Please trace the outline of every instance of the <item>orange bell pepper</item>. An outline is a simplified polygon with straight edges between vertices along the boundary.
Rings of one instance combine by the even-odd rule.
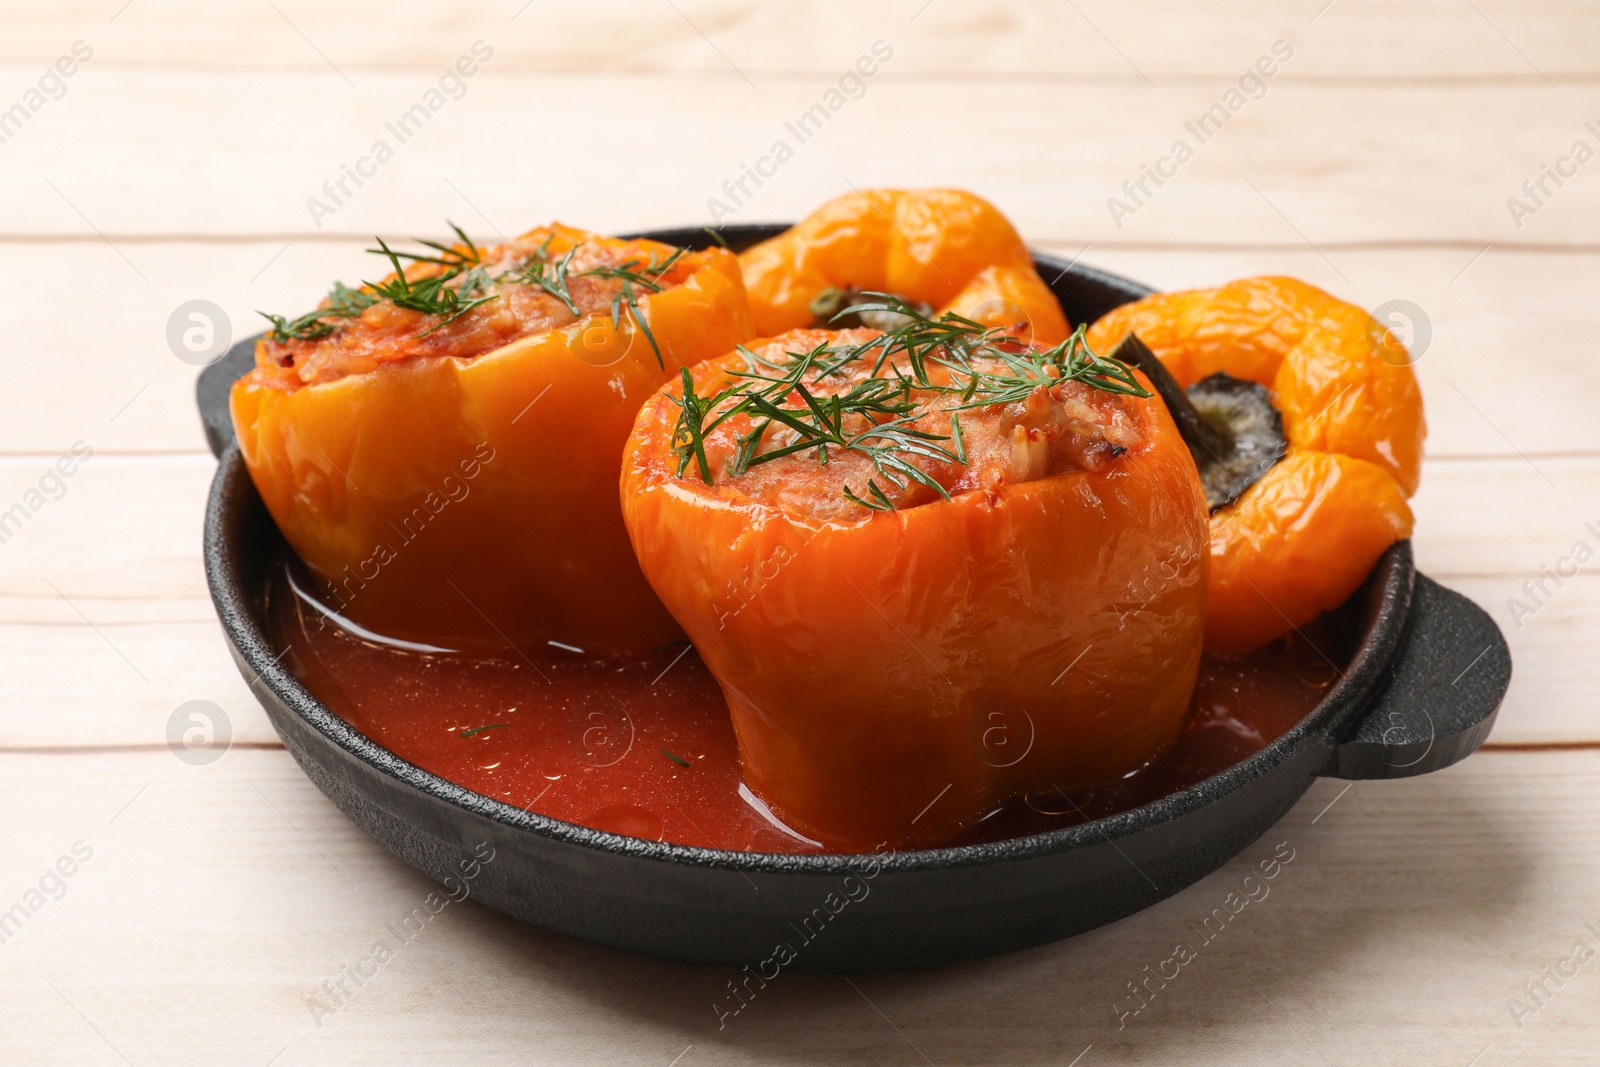
[[[1420,391],[1403,344],[1363,310],[1293,278],[1264,277],[1240,280],[1214,289],[1155,295],[1111,311],[1088,330],[1090,346],[1108,352],[1128,333],[1137,334],[1184,387],[1218,372],[1267,385],[1282,416],[1289,453],[1234,503],[1212,515],[1206,647],[1227,654],[1243,653],[1278,638],[1348,599],[1389,544],[1410,535],[1414,518],[1406,500],[1418,487],[1425,425]]]
[[[688,424],[710,427],[734,400],[715,397],[744,371],[796,375],[811,397],[774,400],[799,419],[833,420],[831,400],[871,385],[870,352],[835,375],[795,370],[796,357],[827,343],[835,354],[880,337],[877,331],[795,331],[748,346],[766,365],[739,353],[686,370],[695,391],[686,414],[683,383],[670,383],[644,404],[626,448],[622,489],[625,517],[645,573],[699,650],[727,698],[748,786],[788,825],[838,851],[946,843],[1008,797],[1057,788],[1071,790],[1116,780],[1178,737],[1201,661],[1206,505],[1193,462],[1160,400],[1106,391],[1048,372],[1019,378],[1011,395],[995,394],[991,380],[957,416],[962,380],[929,363],[929,390],[909,389],[912,414],[862,413],[841,400],[840,434],[908,428],[933,435],[899,453],[926,476],[893,478],[872,456],[851,448],[794,449],[802,435],[776,417],[750,453],[757,414],[733,414],[697,439]],[[878,372],[879,385],[913,372],[902,350]],[[1136,602],[1126,592],[1135,581],[1144,592]]]
[[[325,586],[329,604],[360,626],[387,637],[446,648],[494,652],[552,640],[594,651],[645,650],[677,638],[680,631],[646,584],[629,545],[616,495],[621,449],[640,403],[681,366],[720,352],[752,335],[737,259],[722,249],[683,254],[657,242],[616,240],[555,224],[490,250],[460,243],[360,291],[337,289],[319,310],[281,327],[258,344],[256,369],[234,385],[230,404],[241,452],[257,488],[284,537]]]
[[[987,326],[1000,320],[1029,322],[1032,339],[1047,347],[1065,341],[1070,331],[1057,301],[1035,271],[1030,251],[1005,216],[989,202],[961,190],[871,190],[848,194],[829,201],[791,229],[740,254],[756,332],[768,336],[817,324],[809,304],[828,288],[892,293],[910,302],[981,317]]]

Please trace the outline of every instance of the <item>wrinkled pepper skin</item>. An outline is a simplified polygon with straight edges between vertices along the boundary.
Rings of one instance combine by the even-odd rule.
[[[356,623],[387,637],[448,648],[507,654],[507,642],[526,647],[552,640],[603,653],[646,650],[678,638],[679,629],[648,587],[630,548],[615,494],[621,451],[640,403],[677,369],[746,339],[752,334],[736,259],[730,252],[715,248],[683,259],[687,280],[638,300],[665,362],[664,369],[625,305],[614,329],[608,309],[469,358],[413,356],[322,383],[288,387],[265,366],[236,383],[230,401],[241,452],[257,489],[287,541],[328,588],[330,604]],[[627,243],[664,256],[673,250],[650,241]],[[611,239],[564,229],[594,243]]]
[[[997,312],[996,299],[1011,303],[1002,310],[1011,318],[1018,309],[1032,323],[1033,339],[1046,347],[1063,341],[1070,332],[1057,300],[1038,276],[1025,243],[1002,213],[987,201],[961,190],[871,190],[851,193],[829,201],[791,229],[740,254],[755,329],[763,337],[813,325],[809,302],[827,287],[888,292],[941,310]]]
[[[787,824],[836,851],[926,847],[948,842],[1005,799],[1029,792],[1081,788],[1115,780],[1175,740],[1183,726],[1202,654],[1206,510],[1195,466],[1159,399],[1128,398],[1142,442],[1101,471],[1071,470],[851,521],[820,521],[755,500],[726,479],[708,487],[691,470],[680,479],[671,444],[681,386],[671,383],[644,404],[626,450],[621,491],[627,523],[645,573],[689,636],[727,697],[747,785]],[[736,356],[692,369],[702,394],[744,362]]]
[[[1066,339],[1071,331],[1055,297],[1030,264],[1025,267],[1002,265],[988,267],[975,276],[957,296],[938,312],[952,312],[974,320],[987,327],[1001,327],[1023,340],[1030,340],[1044,347],[1055,345]]]
[[[1426,428],[1420,391],[1403,344],[1363,310],[1293,278],[1265,277],[1242,280],[1214,289],[1154,295],[1112,311],[1092,326],[1087,337],[1094,351],[1109,352],[1128,332],[1136,333],[1185,387],[1219,371],[1268,386],[1282,415],[1289,453],[1231,506],[1212,515],[1206,648],[1226,654],[1247,653],[1346,601],[1389,545],[1410,535],[1414,521],[1407,499],[1417,488]]]

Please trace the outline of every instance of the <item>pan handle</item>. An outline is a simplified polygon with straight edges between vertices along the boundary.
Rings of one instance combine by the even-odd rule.
[[[254,368],[256,343],[261,338],[260,334],[239,340],[225,354],[202,370],[196,382],[196,400],[208,445],[214,456],[219,458],[235,439],[229,406],[229,394],[233,383]]]
[[[1406,629],[1387,684],[1345,739],[1336,743],[1322,776],[1354,780],[1403,778],[1451,766],[1476,750],[1488,737],[1511,678],[1511,658],[1503,635],[1490,617],[1472,601],[1418,573]]]

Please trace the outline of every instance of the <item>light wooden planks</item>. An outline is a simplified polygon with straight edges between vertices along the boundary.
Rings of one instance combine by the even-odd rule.
[[[434,87],[426,73],[374,72],[351,88],[335,72],[189,72],[86,66],[63,98],[46,106],[3,146],[7,166],[0,170],[0,234],[84,235],[387,233],[437,227],[440,213],[507,230],[553,212],[606,230],[712,221],[714,196],[731,206],[736,220],[794,217],[853,184],[951,184],[978,189],[1010,208],[1022,230],[1037,240],[1314,244],[1334,249],[1350,242],[1432,241],[1478,248],[1491,241],[1592,248],[1600,244],[1600,175],[1582,169],[1519,229],[1505,201],[1586,136],[1585,121],[1600,121],[1600,85],[1396,89],[1276,84],[1204,143],[1186,127],[1224,95],[1217,86],[1169,88],[874,79],[804,142],[785,127],[822,100],[830,82],[664,81],[616,73],[569,77],[497,68],[491,62],[405,142],[385,128]],[[1123,187],[1186,138],[1196,154],[1131,217],[1113,218],[1108,198],[1141,201]],[[365,182],[331,198],[323,188],[347,166],[367,168]],[[759,163],[774,176],[731,197],[723,186]],[[380,139],[394,152],[381,167],[361,163]],[[781,139],[794,154],[779,167],[761,161]],[[313,217],[313,196],[338,209]]]
[[[1115,80],[1133,86],[1175,79],[1237,77],[1274,39],[1285,38],[1305,52],[1291,76],[1347,79],[1555,81],[1595,76],[1600,17],[1583,0],[1532,3],[1480,2],[1478,11],[1453,1],[1301,0],[1271,5],[1225,0],[1198,8],[1181,0],[1149,0],[1135,5],[1089,0],[1066,6],[1040,2],[968,5],[939,0],[878,0],[867,4],[831,0],[791,5],[732,0],[662,3],[616,0],[577,5],[521,0],[445,8],[413,0],[385,5],[380,16],[353,5],[321,5],[302,0],[230,8],[226,20],[200,0],[142,0],[123,11],[126,0],[75,0],[12,15],[0,58],[12,62],[47,61],[76,38],[92,40],[102,61],[187,67],[284,66],[326,71],[332,64],[354,76],[382,66],[441,67],[453,61],[463,43],[489,40],[506,66],[566,71],[658,72],[759,80],[804,72],[831,73],[855,61],[858,37],[891,39],[904,57],[898,73],[947,78],[969,73],[1011,78]]]
[[[10,829],[0,879],[7,907],[79,840],[94,854],[0,951],[0,989],[19,1024],[0,1031],[4,1063],[310,1064],[607,1062],[666,1065],[691,1045],[679,1064],[792,1063],[918,1063],[969,1064],[1067,1063],[1092,1044],[1082,1063],[1464,1065],[1490,1045],[1480,1065],[1581,1060],[1599,1039],[1600,980],[1586,967],[1519,1029],[1506,1003],[1585,938],[1585,921],[1600,923],[1600,857],[1588,846],[1600,829],[1600,753],[1483,754],[1444,775],[1393,783],[1319,783],[1284,821],[1219,872],[1167,901],[1111,927],[1027,953],[931,972],[853,977],[783,974],[721,1032],[711,1008],[732,972],[629,957],[517,924],[471,903],[450,906],[319,1028],[305,1001],[362,956],[435,888],[363,835],[318,794],[284,753],[234,752],[208,768],[187,767],[163,752],[73,757],[0,755],[0,817]],[[1189,927],[1223,902],[1281,842],[1294,852],[1261,901],[1249,905],[1120,1031],[1112,1003],[1134,1003],[1125,985],[1197,937]]]

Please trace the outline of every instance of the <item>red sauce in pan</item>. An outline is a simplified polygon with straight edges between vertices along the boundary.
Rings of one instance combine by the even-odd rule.
[[[783,827],[742,787],[736,742],[719,689],[694,650],[686,644],[663,648],[642,659],[604,661],[564,647],[524,648],[493,659],[402,649],[362,636],[300,595],[285,568],[269,590],[270,611],[283,661],[314,695],[373,741],[428,771],[480,793],[568,822],[646,839],[723,849],[771,852],[827,851]],[[1075,795],[1033,794],[992,811],[955,844],[991,841],[1058,828],[1135,807],[1207,778],[1256,752],[1304,717],[1324,695],[1349,656],[1349,628],[1327,616],[1295,636],[1238,660],[1205,657],[1185,734],[1176,745],[1113,787]]]

